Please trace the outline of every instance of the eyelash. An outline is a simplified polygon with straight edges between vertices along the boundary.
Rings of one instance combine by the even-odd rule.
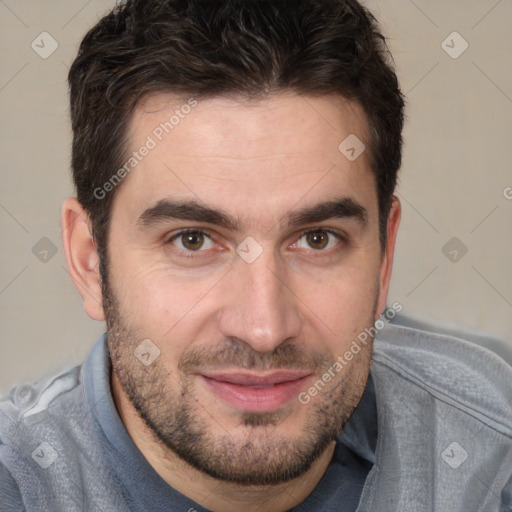
[[[310,233],[313,233],[318,231],[322,231],[326,233],[330,236],[334,236],[340,243],[346,243],[348,238],[344,235],[327,228],[321,227],[313,227],[315,228],[310,228],[302,232],[295,243],[297,243],[301,238]],[[180,231],[174,234],[167,240],[166,245],[170,244],[180,237],[190,233],[200,233],[214,242],[213,238],[205,230],[189,228]],[[195,251],[186,251],[176,248],[182,257],[189,258],[194,258],[201,257],[201,250]],[[335,247],[330,249],[316,251],[313,249],[310,250],[317,253],[318,257],[335,252],[340,249],[339,244]]]
[[[208,238],[213,242],[213,238],[206,232],[204,230],[198,229],[188,228],[190,229],[185,229],[178,232],[173,235],[167,240],[166,245],[171,244],[177,239],[181,237],[190,233],[201,233]],[[195,258],[200,256],[200,253],[205,251],[184,251],[180,249],[176,248],[180,255],[186,258]]]
[[[342,234],[327,228],[321,227],[317,227],[315,228],[311,228],[304,231],[297,240],[299,240],[304,236],[310,233],[320,231],[327,233],[329,236],[333,236],[335,238],[340,242],[346,242],[346,236],[342,235]],[[326,251],[317,251],[320,252],[328,252]]]

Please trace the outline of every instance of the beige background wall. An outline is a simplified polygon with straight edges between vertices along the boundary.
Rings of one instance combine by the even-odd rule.
[[[398,244],[390,301],[402,302],[406,314],[487,332],[512,340],[512,30],[512,3],[504,0],[374,0],[366,2],[381,22],[394,56],[402,87],[408,98],[408,118],[405,134],[405,151],[399,192],[405,213]],[[66,269],[61,243],[60,204],[72,191],[69,168],[70,140],[66,76],[82,35],[113,2],[105,0],[0,0],[0,143],[1,147],[0,226],[0,315],[1,321],[0,394],[14,383],[33,379],[82,361],[105,326],[87,318]],[[38,54],[51,51],[53,43],[59,47],[45,59]],[[458,237],[453,244],[442,250],[452,237]]]

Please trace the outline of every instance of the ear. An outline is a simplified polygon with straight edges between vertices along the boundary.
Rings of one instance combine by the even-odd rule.
[[[68,269],[74,284],[83,299],[84,307],[87,315],[94,320],[103,321],[105,320],[102,304],[101,281],[99,269],[99,259],[92,233],[89,217],[76,198],[69,198],[63,203],[61,216],[63,243]]]
[[[387,224],[387,238],[386,245],[383,251],[379,277],[379,296],[375,319],[376,321],[385,309],[388,294],[393,262],[396,238],[401,217],[401,205],[399,199],[394,195],[388,217]]]

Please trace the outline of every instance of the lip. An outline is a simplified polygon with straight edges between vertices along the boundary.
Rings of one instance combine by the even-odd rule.
[[[234,409],[250,412],[259,412],[272,411],[282,407],[298,394],[311,374],[310,372],[285,370],[262,373],[250,372],[215,372],[199,374],[198,376],[204,383],[208,389]]]

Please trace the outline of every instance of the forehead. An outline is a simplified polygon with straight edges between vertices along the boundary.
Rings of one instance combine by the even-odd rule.
[[[226,202],[244,209],[247,214],[265,209],[271,203],[288,209],[307,194],[313,203],[316,195],[351,195],[363,202],[363,195],[375,196],[375,187],[367,150],[354,160],[346,157],[344,141],[360,141],[368,147],[368,133],[367,118],[361,106],[338,96],[309,97],[291,93],[274,95],[256,100],[233,97],[217,97],[206,99],[196,99],[168,94],[155,94],[143,100],[135,110],[129,125],[127,159],[144,146],[152,147],[131,171],[116,196],[115,202],[123,201],[134,215],[161,199],[171,196],[177,199],[196,199],[214,207],[224,207]]]
[[[310,97],[289,92],[283,92],[257,99],[249,99],[239,96],[221,96],[204,99],[197,99],[165,93],[151,95],[143,99],[137,106],[129,124],[129,134],[132,145],[136,146],[141,137],[150,134],[160,142],[172,135],[176,151],[198,156],[228,155],[234,158],[265,157],[273,152],[277,143],[290,152],[303,153],[319,150],[338,157],[338,141],[353,133],[366,140],[369,133],[366,114],[359,104],[336,95]]]

